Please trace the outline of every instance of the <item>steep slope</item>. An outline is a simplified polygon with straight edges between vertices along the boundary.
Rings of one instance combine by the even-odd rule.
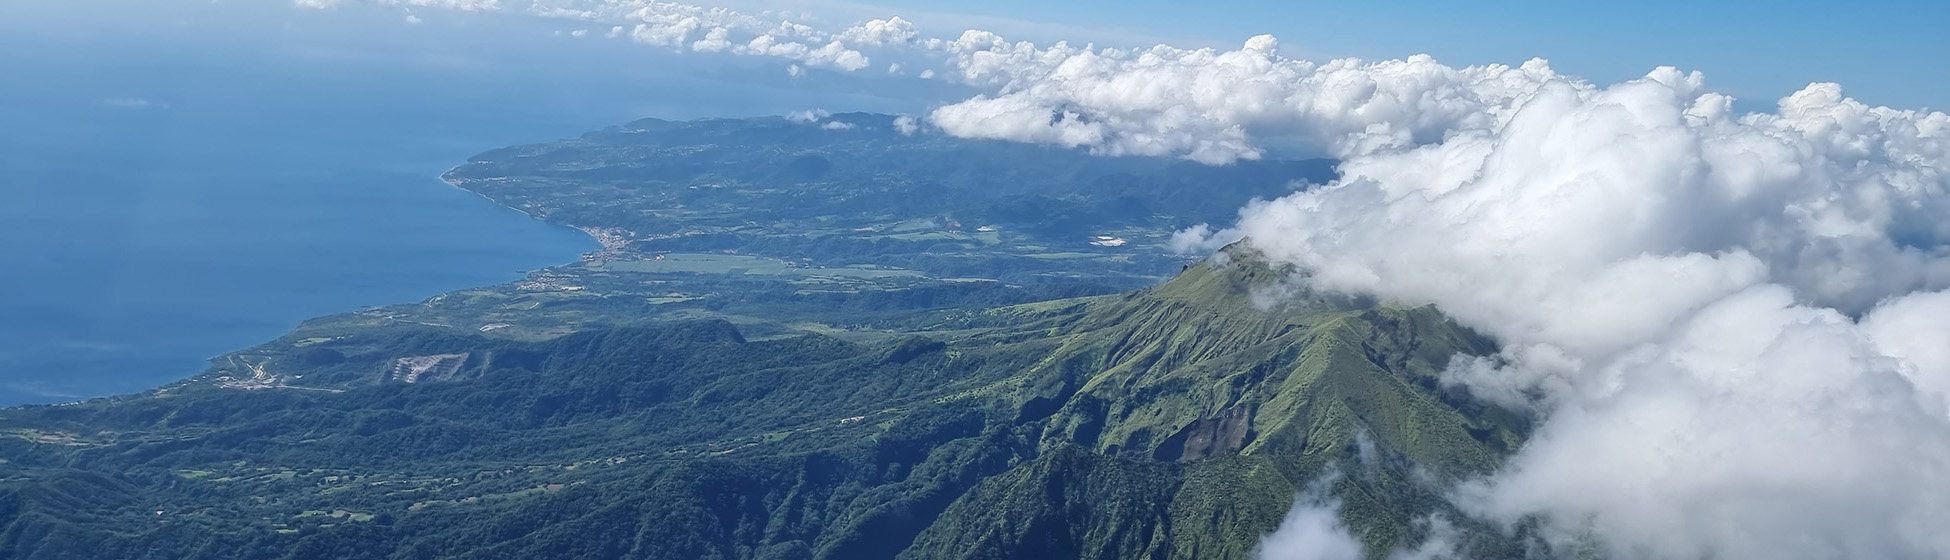
[[[1147,556],[1183,558],[1240,557],[1277,523],[1300,486],[1331,471],[1349,472],[1341,489],[1351,526],[1377,551],[1407,543],[1415,518],[1437,511],[1442,499],[1414,478],[1432,473],[1439,478],[1487,471],[1521,436],[1522,423],[1506,415],[1478,409],[1437,389],[1436,376],[1452,355],[1489,352],[1489,343],[1429,308],[1401,309],[1337,295],[1308,292],[1242,244],[1156,288],[1092,302],[1078,313],[1045,323],[1042,334],[1060,345],[1023,375],[987,388],[1018,402],[1016,421],[1038,429],[1043,449],[1081,447],[1098,459],[1023,466],[979,487],[923,539],[938,551],[988,551],[1013,520],[1047,515],[1051,504],[1012,498],[1026,486],[1071,487],[1078,481],[1112,480],[1165,463],[1183,464],[1153,476],[1171,491],[1156,509],[1121,523],[1131,527],[1157,526],[1168,547],[1144,548]],[[1119,510],[1086,508],[1067,520],[1074,527],[1089,527]],[[1076,546],[1099,541],[1082,533]]]
[[[1312,454],[1348,446],[1357,432],[1366,432],[1420,464],[1443,470],[1488,468],[1495,460],[1494,443],[1474,439],[1468,431],[1494,428],[1475,425],[1428,390],[1442,367],[1455,353],[1478,354],[1491,350],[1488,341],[1456,325],[1431,308],[1401,309],[1330,295],[1311,293],[1287,283],[1242,246],[1227,252],[1232,258],[1193,267],[1163,286],[1095,304],[1060,330],[1061,346],[1023,377],[1039,395],[1023,404],[1023,420],[1050,415],[1048,438],[1087,446],[1108,454],[1172,461],[1196,459],[1223,452]]]
[[[1434,481],[1492,468],[1502,450],[1522,437],[1520,423],[1444,395],[1433,379],[1451,355],[1489,351],[1487,343],[1429,309],[1407,309],[1306,291],[1239,245],[1151,290],[930,315],[949,329],[865,345],[814,335],[751,341],[722,320],[593,331],[533,344],[419,331],[400,341],[319,341],[317,368],[373,380],[341,392],[197,388],[78,405],[0,410],[0,490],[12,515],[0,519],[0,549],[17,558],[57,558],[91,546],[143,551],[151,557],[264,557],[265,553],[385,558],[1245,558],[1278,523],[1300,487],[1333,473],[1347,523],[1377,552],[1420,540],[1417,519],[1447,510]],[[396,357],[469,354],[448,379],[411,382],[382,374],[401,362]],[[49,489],[76,485],[120,496],[100,504],[63,502]],[[1479,551],[1508,545],[1492,531],[1480,531]]]

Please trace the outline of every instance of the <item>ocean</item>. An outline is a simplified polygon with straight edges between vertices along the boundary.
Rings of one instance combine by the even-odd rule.
[[[418,301],[444,291],[516,280],[527,270],[571,261],[598,245],[580,232],[533,219],[442,183],[437,175],[475,153],[505,145],[545,141],[645,116],[673,118],[775,114],[798,109],[901,110],[914,104],[863,93],[857,84],[795,84],[783,79],[784,69],[758,65],[700,68],[678,57],[619,40],[571,37],[556,23],[477,14],[407,26],[394,11],[370,7],[313,12],[273,6],[170,2],[176,22],[122,29],[90,19],[85,11],[31,14],[46,21],[0,24],[0,332],[0,405],[60,402],[148,389],[201,372],[210,357],[272,339],[307,318],[378,305]],[[92,34],[63,29],[61,21],[90,22]]]

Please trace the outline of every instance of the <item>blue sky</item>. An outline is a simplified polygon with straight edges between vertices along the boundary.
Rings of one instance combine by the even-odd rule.
[[[1907,108],[1950,109],[1950,1],[1843,2],[1788,0],[1776,2],[1685,2],[1670,0],[1619,2],[1567,2],[1536,0],[1473,2],[1414,0],[1385,3],[1250,0],[1219,3],[1170,2],[1155,0],[1074,0],[1070,1],[1000,0],[980,3],[918,0],[879,3],[896,12],[906,9],[948,12],[979,12],[986,15],[1123,31],[1227,46],[1259,32],[1276,34],[1287,49],[1306,55],[1394,58],[1426,52],[1449,64],[1518,63],[1534,56],[1549,59],[1557,69],[1605,83],[1638,77],[1660,64],[1706,72],[1711,87],[1764,105],[1813,81],[1835,81],[1864,102]]]
[[[1447,64],[1519,63],[1533,57],[1547,58],[1557,70],[1607,84],[1636,77],[1661,64],[1705,72],[1711,88],[1739,97],[1746,110],[1769,110],[1776,99],[1815,81],[1834,81],[1863,102],[1903,108],[1950,109],[1950,1],[1824,2],[1811,1],[1690,3],[1667,0],[1628,2],[1562,2],[1523,0],[1482,3],[1411,0],[1385,3],[1246,0],[1213,4],[1148,0],[994,1],[977,3],[936,0],[714,0],[689,2],[710,6],[780,8],[810,14],[829,26],[896,14],[914,21],[931,35],[952,37],[962,28],[975,27],[1045,43],[1058,39],[1138,47],[1162,41],[1182,46],[1236,47],[1247,37],[1265,32],[1278,35],[1287,54],[1313,59],[1352,56],[1375,60],[1428,52]],[[321,14],[291,9],[286,0],[215,3],[163,0],[73,0],[56,3],[0,5],[0,17],[12,11],[16,23],[46,32],[49,22],[91,25],[117,33],[167,33],[170,13],[233,14],[277,25],[321,19]],[[395,16],[383,33],[406,33]],[[618,42],[617,49],[644,49]]]

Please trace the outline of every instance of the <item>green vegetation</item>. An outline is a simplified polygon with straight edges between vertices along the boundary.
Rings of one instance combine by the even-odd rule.
[[[1449,509],[1426,476],[1451,477],[1488,469],[1523,427],[1491,414],[1464,412],[1432,380],[1448,355],[1488,350],[1482,340],[1427,309],[1399,309],[1330,297],[1300,297],[1277,309],[1255,309],[1249,295],[1281,277],[1240,249],[1227,265],[1201,264],[1159,287],[1134,293],[960,311],[956,328],[855,343],[813,333],[754,341],[721,319],[586,331],[546,341],[524,342],[426,328],[311,341],[311,356],[278,355],[271,365],[342,387],[342,392],[226,388],[189,383],[160,394],[0,412],[0,425],[18,436],[1,442],[0,546],[17,558],[108,557],[940,558],[1070,557],[1243,558],[1279,521],[1297,489],[1331,469],[1346,473],[1337,492],[1358,535],[1379,548],[1413,543],[1415,518]],[[468,354],[445,381],[382,380],[375,370],[403,356]],[[1510,546],[1486,529],[1474,547]]]
[[[937,276],[981,276],[1026,285],[1074,274],[1120,288],[1151,285],[1180,264],[1158,250],[1174,231],[1199,223],[1229,222],[1247,200],[1281,196],[1301,185],[1332,179],[1330,161],[1243,161],[1223,168],[1155,158],[1104,158],[1073,151],[1013,143],[960,139],[934,133],[900,134],[889,115],[844,114],[831,117],[856,126],[837,132],[778,118],[723,119],[677,122],[647,119],[561,141],[489,151],[446,173],[447,181],[538,217],[594,231],[607,247],[599,260],[639,261],[657,255],[734,252],[812,266],[881,265]],[[1096,245],[1100,234],[1125,240],[1119,245]],[[643,266],[677,268],[671,262]]]

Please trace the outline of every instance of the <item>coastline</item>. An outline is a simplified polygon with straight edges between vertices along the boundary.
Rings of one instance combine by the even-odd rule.
[[[529,211],[502,203],[480,192],[466,188],[457,180],[450,178],[451,173],[468,164],[462,164],[450,168],[439,175],[438,179],[451,187],[474,195],[503,208],[508,208],[530,218],[552,226],[565,227],[579,231],[599,245],[601,252],[612,252],[628,244],[629,238],[609,231],[616,228],[604,228],[572,225],[553,221]],[[599,252],[584,252],[578,262],[588,260],[590,256]],[[570,262],[552,266],[558,266],[575,263]]]
[[[451,187],[476,196],[488,201],[499,207],[510,209],[536,220],[553,225],[568,227],[574,227],[550,221],[543,217],[522,209],[504,204],[491,198],[484,194],[464,187],[456,180],[450,178],[450,174],[464,166],[465,164],[452,167],[440,173],[436,178],[441,182]]]
[[[70,406],[102,400],[117,400],[163,394],[186,386],[206,381],[211,375],[218,372],[226,359],[272,343],[301,329],[305,324],[316,320],[360,311],[365,308],[411,304],[415,302],[403,299],[384,303],[343,309],[299,318],[293,323],[267,337],[246,345],[225,350],[204,359],[202,367],[177,378],[146,388],[87,397],[69,397],[57,402],[28,402],[0,406],[0,410],[28,407],[57,406]],[[600,232],[556,222],[517,207],[504,204],[484,194],[465,188],[458,182],[449,178],[447,174],[467,164],[451,167],[437,175],[436,179],[449,186],[482,198],[497,207],[509,209],[548,226],[573,229],[603,248],[608,246]],[[434,299],[462,291],[517,284],[523,280],[519,278],[510,281],[450,287],[427,296],[418,301]],[[570,259],[521,270],[524,275],[554,267],[574,264],[595,251],[583,251]]]

